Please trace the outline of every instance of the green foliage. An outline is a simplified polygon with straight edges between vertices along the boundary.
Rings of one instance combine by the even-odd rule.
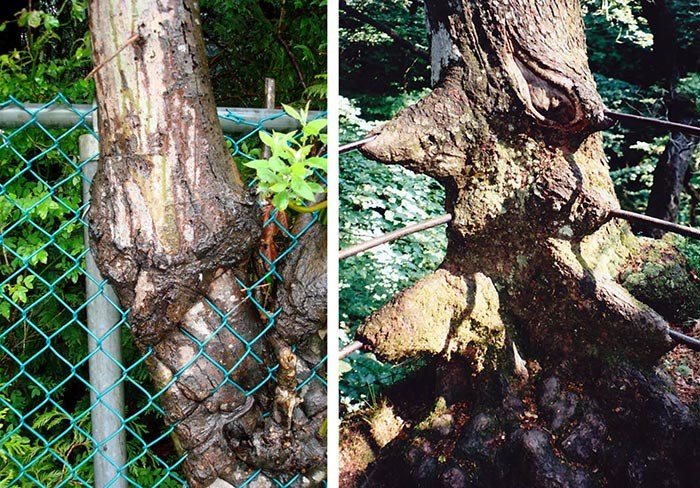
[[[341,375],[339,387],[340,399],[345,412],[351,412],[372,404],[376,403],[376,396],[382,389],[402,380],[425,364],[422,360],[407,362],[400,364],[381,363],[372,353],[366,354],[357,354],[340,361],[339,370]]]
[[[327,74],[323,73],[324,74],[319,74],[314,77],[314,82],[307,87],[302,94],[303,97],[310,100],[321,101],[327,99],[328,87],[327,78]]]
[[[680,47],[683,52],[683,57],[696,55],[700,46],[700,0],[668,0],[667,2],[674,15],[678,36],[678,42]],[[691,65],[696,64],[697,60],[687,59]]]
[[[679,248],[686,258],[689,266],[694,271],[697,276],[700,276],[700,242],[694,239],[680,236],[674,236],[674,241],[677,247]]]
[[[700,73],[696,72],[692,72],[681,78],[676,86],[676,94],[680,97],[682,97],[690,101],[694,104],[696,115],[700,116]]]
[[[341,10],[340,15],[340,71],[342,75],[342,94],[346,96],[351,95],[369,94],[377,96],[397,95],[426,87],[429,79],[429,65],[427,61],[406,50],[385,34],[368,25],[353,18]],[[417,46],[427,47],[428,43],[422,2],[403,0],[380,1],[376,0],[349,0],[349,5],[390,27],[403,38]]]
[[[615,36],[617,42],[629,42],[644,48],[650,48],[653,44],[653,37],[648,27],[647,21],[641,14],[642,10],[638,1],[630,0],[584,0],[583,3],[584,12],[593,17],[602,17],[605,23]]]
[[[417,102],[431,91],[426,88],[406,92],[402,92],[395,95],[387,95],[381,96],[369,94],[357,94],[353,99],[355,104],[362,107],[363,117],[368,120],[389,120],[395,116],[400,110]]]
[[[604,0],[586,0],[584,4],[585,12],[584,18],[590,66],[595,73],[637,84],[641,83],[650,84],[648,80],[649,70],[640,70],[639,67],[650,62],[651,47],[649,30],[646,21],[639,13],[640,8],[637,2],[625,0],[612,1]]]
[[[388,120],[401,109],[415,102],[426,92],[428,70],[426,62],[400,47],[386,35],[341,13],[341,30],[340,35],[342,86],[344,95],[352,94],[353,99],[340,97],[340,141],[353,141],[366,135],[377,124],[369,120]],[[339,166],[340,221],[339,228],[341,249],[415,222],[442,214],[444,193],[439,184],[427,177],[418,175],[397,166],[385,166],[368,160],[355,151],[341,156]],[[446,243],[444,230],[437,228],[416,234],[341,261],[339,291],[342,344],[351,341],[356,327],[362,320],[400,290],[410,285],[437,267],[443,258]],[[340,393],[342,402],[347,411],[358,408],[372,399],[380,389],[402,379],[419,364],[414,361],[403,365],[382,364],[372,354],[356,354],[341,363]],[[347,3],[391,27],[406,39],[418,45],[427,45],[422,7],[418,2],[364,0]]]
[[[14,486],[30,488],[38,486],[58,486],[70,479],[81,479],[87,485],[93,484],[93,476],[91,463],[83,463],[78,467],[71,470],[70,465],[78,465],[87,458],[92,449],[92,443],[85,433],[89,431],[90,426],[87,415],[76,421],[56,407],[35,416],[30,425],[33,432],[29,436],[26,427],[20,427],[22,422],[7,408],[0,408],[0,433],[5,439],[0,448],[0,486]],[[51,446],[54,455],[48,455],[45,444],[37,439],[36,433],[46,439],[53,439]],[[3,404],[10,404],[10,399],[0,395]]]
[[[382,165],[364,158],[357,151],[340,156],[340,219],[339,228],[341,248],[362,242],[376,236],[444,213],[444,191],[436,181],[422,175],[417,175],[401,167]],[[436,268],[443,258],[446,241],[442,227],[415,234],[342,261],[340,265],[341,278],[339,286],[340,302],[344,304],[340,319],[350,324],[356,324],[399,291]],[[341,113],[341,125],[348,141],[357,138],[356,130],[366,126],[366,122],[359,120],[356,112]]]
[[[94,96],[94,81],[83,79],[92,65],[89,33],[86,24],[86,0],[58,0],[47,4],[46,10],[34,9],[23,9],[17,13],[15,22],[21,30],[23,45],[5,53],[0,53],[0,99],[4,99],[11,95],[17,98],[34,102],[48,101],[61,92],[74,103],[90,103]]]
[[[201,4],[203,28],[216,100],[219,105],[264,107],[264,77],[276,79],[276,94],[279,99],[291,100],[312,99],[319,107],[325,100],[325,84],[322,76],[326,70],[326,0],[314,0],[310,2],[278,0],[232,2],[225,0],[203,0]],[[0,24],[0,31],[6,30],[10,23],[20,28],[21,34],[14,48],[0,54],[0,100],[12,95],[20,99],[41,102],[52,98],[60,91],[74,103],[90,103],[94,97],[94,81],[83,79],[92,67],[90,36],[87,24],[87,0],[47,0],[17,13],[16,20]]]
[[[322,92],[317,75],[325,73],[327,60],[326,27],[326,1],[246,0],[234,2],[227,0],[201,0],[201,9],[205,41],[210,61],[210,67],[217,104],[226,106],[259,107],[264,106],[264,78],[275,78],[277,99],[297,101],[307,98],[319,100]]]
[[[257,190],[264,199],[271,198],[271,204],[283,212],[290,205],[301,207],[303,201],[316,202],[316,193],[325,193],[325,188],[318,182],[313,180],[318,178],[316,171],[327,174],[327,159],[317,155],[318,143],[326,145],[328,136],[322,132],[327,125],[327,120],[322,118],[308,121],[308,103],[305,109],[297,110],[290,106],[284,105],[285,112],[301,124],[301,130],[284,133],[273,132],[271,135],[263,131],[258,132],[261,141],[270,148],[271,156],[267,159],[257,159],[243,164],[256,170]]]
[[[658,141],[654,144],[649,144],[640,142],[634,146],[645,151],[646,155],[640,163],[616,170],[610,172],[610,174],[615,185],[616,192],[622,208],[643,213],[646,208],[646,203],[648,199],[653,181],[653,173],[656,162],[654,156],[659,150],[663,151],[664,145],[664,140],[668,141],[667,137],[656,140]]]

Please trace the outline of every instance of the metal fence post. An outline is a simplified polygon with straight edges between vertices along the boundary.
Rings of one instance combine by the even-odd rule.
[[[120,311],[114,307],[118,300],[111,286],[106,284],[99,290],[103,279],[95,263],[92,253],[87,253],[86,258],[86,270],[91,279],[86,277],[86,291],[88,299],[96,295],[87,306],[87,324],[91,333],[88,337],[90,392],[93,408],[91,413],[92,425],[92,434],[96,451],[93,458],[94,468],[94,487],[99,488],[109,487],[116,488],[127,488],[126,479],[121,476],[121,470],[126,462],[126,451],[125,432],[123,426],[124,404],[124,392],[122,380],[120,328],[114,326],[122,320]],[[98,154],[98,141],[92,134],[86,134],[79,137],[80,160],[84,161]],[[89,188],[97,168],[97,161],[93,160],[83,165],[82,170],[85,177],[82,188],[84,202],[90,201]],[[84,235],[86,248],[89,247],[87,226]]]

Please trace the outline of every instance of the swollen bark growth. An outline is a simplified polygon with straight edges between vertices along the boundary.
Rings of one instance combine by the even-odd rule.
[[[692,486],[691,464],[700,453],[698,421],[653,370],[657,361],[671,346],[667,321],[682,321],[698,309],[680,311],[669,304],[695,301],[699,293],[679,254],[668,243],[635,238],[625,223],[607,220],[609,210],[618,206],[598,135],[590,135],[608,125],[587,62],[579,2],[574,0],[516,1],[426,1],[435,87],[431,94],[377,131],[377,137],[362,148],[364,154],[380,161],[400,164],[438,179],[446,189],[447,212],[455,216],[448,228],[448,251],[440,270],[403,292],[366,321],[359,333],[375,352],[393,361],[420,354],[433,355],[433,395],[397,412],[416,426],[378,454],[374,466],[367,469],[368,486]],[[344,456],[353,457],[347,449],[361,444],[362,433],[351,426],[344,432]],[[361,479],[357,470],[343,473],[346,486]]]
[[[207,486],[218,478],[238,486],[260,469],[274,477],[302,472],[307,483],[322,474],[326,452],[318,435],[326,407],[316,391],[302,412],[296,378],[309,372],[305,362],[291,352],[281,320],[275,342],[266,345],[260,337],[264,326],[238,280],[246,280],[249,257],[260,241],[258,206],[243,185],[223,139],[210,86],[196,2],[191,0],[139,1],[93,0],[90,5],[90,24],[95,58],[101,156],[99,172],[93,184],[90,229],[98,265],[115,287],[123,306],[130,309],[129,322],[137,345],[147,356],[147,363],[156,387],[165,391],[160,400],[168,422],[176,425],[177,444],[187,455],[185,466],[191,487]],[[267,384],[270,369],[279,361],[273,354],[286,361],[279,368],[285,375],[286,412],[264,420],[261,415],[279,402],[273,386]],[[324,316],[306,327],[305,332],[314,333],[323,326]],[[273,486],[263,474],[255,479],[255,486]]]

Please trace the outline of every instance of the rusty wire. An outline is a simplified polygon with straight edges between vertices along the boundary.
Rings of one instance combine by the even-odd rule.
[[[338,359],[341,360],[345,358],[351,354],[363,348],[364,344],[357,340],[344,347],[339,351],[339,355]]]
[[[341,154],[348,152],[355,149],[358,149],[364,145],[377,137],[376,135],[372,135],[356,141],[344,144],[339,146],[338,153]]]
[[[364,251],[415,233],[447,223],[453,218],[449,213],[441,216],[406,226],[402,228],[382,235],[356,245],[343,249],[339,251],[339,260],[352,256]]]
[[[654,118],[642,116],[607,110],[604,110],[605,115],[617,121],[631,125],[646,125],[668,129],[674,132],[679,132],[694,136],[700,136],[700,127]]]

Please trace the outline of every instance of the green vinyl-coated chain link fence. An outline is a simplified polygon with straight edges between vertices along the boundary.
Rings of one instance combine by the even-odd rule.
[[[95,109],[88,106],[73,106],[61,95],[44,105],[24,104],[12,98],[0,103],[0,486],[37,487],[99,486],[172,487],[188,486],[180,470],[186,455],[178,454],[158,400],[167,387],[157,391],[150,382],[144,363],[151,352],[139,354],[128,331],[127,312],[120,307],[110,288],[92,266],[89,251],[85,244],[87,200],[85,192],[97,154],[80,152],[79,136],[88,134],[94,137],[91,121]],[[258,131],[283,130],[291,120],[282,112],[218,109],[233,157],[239,162],[254,158],[259,150]],[[299,239],[320,218],[315,213],[307,226],[295,234],[278,221],[273,211],[264,226],[278,226],[284,240],[278,256],[271,261],[261,253],[267,272],[254,283],[241,282],[266,323],[264,331],[272,330],[280,310],[268,310],[257,292],[271,280],[281,280],[277,268]],[[268,371],[266,379],[252,391],[239,387],[247,396],[275,378],[276,364],[266,364],[253,351],[254,344],[263,334],[248,343],[226,322],[226,313],[219,310],[223,327],[243,341],[248,355]],[[320,357],[298,389],[314,382],[326,387],[325,357]],[[292,486],[301,478],[298,472],[272,478],[279,487]],[[214,361],[206,355],[206,339],[191,337],[198,356]],[[113,427],[98,426],[95,417],[109,420]],[[116,378],[101,385],[102,374]],[[241,487],[263,474],[257,471]],[[102,330],[90,324],[95,320]]]

